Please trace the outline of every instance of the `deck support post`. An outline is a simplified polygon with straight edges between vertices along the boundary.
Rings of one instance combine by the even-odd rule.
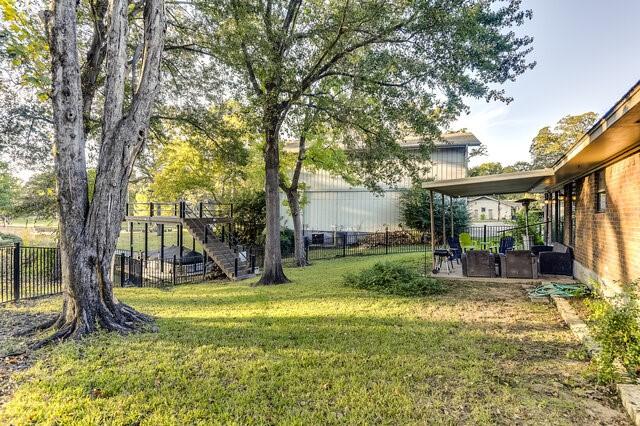
[[[164,273],[164,251],[165,237],[165,233],[164,224],[159,224],[160,230],[160,271]]]
[[[148,222],[145,222],[144,225],[144,257],[145,263],[148,259],[148,234],[149,226]]]
[[[134,224],[131,220],[129,223],[129,244],[130,252],[130,256],[132,259],[134,254],[133,251],[133,231],[134,227],[133,226]]]

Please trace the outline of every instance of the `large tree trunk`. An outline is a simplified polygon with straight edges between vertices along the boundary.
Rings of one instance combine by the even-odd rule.
[[[279,150],[278,141],[279,125],[277,119],[268,119],[265,128],[266,143],[264,155],[265,163],[266,228],[266,234],[263,272],[258,284],[263,285],[279,284],[289,282],[283,271],[280,241],[280,220],[279,175]]]
[[[41,326],[54,326],[58,331],[35,346],[59,339],[82,336],[100,328],[111,331],[128,332],[151,319],[119,301],[113,294],[110,267],[124,214],[127,184],[137,155],[144,144],[153,102],[158,89],[160,61],[164,38],[164,5],[162,0],[146,0],[144,8],[144,30],[145,58],[141,82],[135,90],[132,104],[125,115],[123,109],[125,90],[126,56],[126,43],[128,30],[128,2],[123,0],[110,1],[109,24],[106,44],[107,74],[104,90],[105,101],[101,142],[93,199],[89,204],[85,153],[85,124],[83,118],[88,117],[87,103],[83,96],[93,92],[81,77],[76,45],[76,0],[59,0],[54,3],[54,10],[46,14],[52,59],[53,109],[55,136],[55,164],[58,188],[58,200],[60,223],[60,246],[64,295],[62,312],[55,320]],[[92,48],[104,49],[97,42]],[[102,15],[96,19],[107,19]]]

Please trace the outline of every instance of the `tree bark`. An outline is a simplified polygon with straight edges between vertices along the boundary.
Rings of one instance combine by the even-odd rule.
[[[299,196],[299,190],[285,191],[290,208],[294,230],[294,254],[296,266],[303,267],[308,265],[306,254],[303,231],[301,210]]]
[[[266,233],[263,274],[257,284],[264,285],[279,284],[289,282],[283,271],[280,241],[280,209],[279,186],[280,181],[279,174],[279,135],[280,121],[274,111],[266,114],[267,118],[265,124],[265,136],[266,142],[264,154],[265,166],[266,226]]]
[[[280,183],[280,187],[285,192],[288,201],[294,227],[294,254],[296,266],[303,267],[308,265],[306,254],[303,231],[302,220],[302,212],[300,204],[300,199],[299,184],[301,171],[306,157],[306,130],[305,128],[300,136],[298,154],[291,180],[290,186],[287,186],[281,178]]]
[[[77,50],[76,0],[59,0],[54,3],[54,11],[46,13],[52,61],[52,93],[55,136],[55,165],[58,188],[58,202],[60,222],[60,246],[64,295],[62,311],[56,320],[49,324],[58,330],[35,346],[37,347],[58,339],[77,338],[101,328],[109,331],[128,332],[135,330],[138,325],[149,322],[151,318],[118,301],[114,294],[110,273],[110,267],[124,214],[127,184],[136,158],[145,141],[152,105],[158,90],[160,62],[165,30],[164,4],[162,0],[146,0],[144,8],[144,31],[145,57],[140,84],[135,90],[132,104],[126,114],[123,110],[126,64],[126,40],[128,32],[127,0],[110,1],[109,20],[106,48],[107,76],[104,89],[105,102],[101,141],[93,200],[89,203],[85,154],[85,120],[89,112],[83,95],[93,96],[94,90],[83,84]],[[100,43],[94,43],[95,49],[102,49]]]

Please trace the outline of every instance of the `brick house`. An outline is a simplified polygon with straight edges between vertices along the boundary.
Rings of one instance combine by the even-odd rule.
[[[551,168],[524,172],[425,183],[422,187],[451,196],[471,196],[528,192],[543,194],[544,203],[542,207],[546,221],[545,239],[548,243],[559,242],[572,248],[574,259],[574,276],[584,282],[598,281],[604,285],[604,292],[615,291],[617,284],[630,282],[640,279],[640,80],[578,141]]]

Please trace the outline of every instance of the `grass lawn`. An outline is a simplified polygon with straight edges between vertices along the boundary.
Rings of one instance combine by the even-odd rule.
[[[367,267],[380,260],[401,259],[419,264],[420,253],[376,257],[348,258],[319,262],[303,270],[286,269],[293,284],[270,287],[250,288],[249,283],[185,285],[168,289],[118,289],[118,296],[135,307],[156,316],[160,332],[126,336],[100,334],[80,343],[69,342],[39,351],[35,365],[16,376],[20,386],[0,412],[0,424],[245,424],[463,424],[628,424],[615,400],[606,389],[593,386],[585,377],[588,363],[569,356],[580,349],[551,306],[531,303],[518,285],[451,282],[447,294],[424,298],[407,298],[381,295],[341,286],[341,274]],[[58,299],[0,309],[0,315],[41,313],[57,308]]]

